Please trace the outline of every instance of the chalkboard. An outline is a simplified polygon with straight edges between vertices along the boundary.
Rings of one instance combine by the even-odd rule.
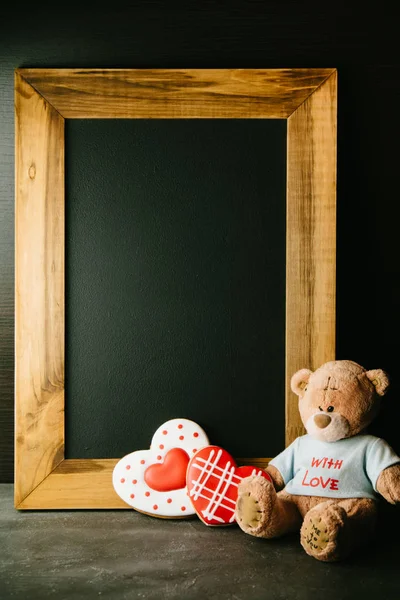
[[[174,120],[162,119],[100,120],[66,120],[66,458],[117,458],[131,451],[149,446],[152,434],[162,422],[175,417],[194,419],[206,430],[212,442],[223,446],[235,456],[273,456],[285,447],[285,290],[286,120],[208,119]]]

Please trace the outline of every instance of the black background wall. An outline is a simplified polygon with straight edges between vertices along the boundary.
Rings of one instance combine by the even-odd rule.
[[[286,120],[233,119],[155,120],[93,120],[66,120],[66,458],[114,458],[148,446],[155,429],[172,417],[183,416],[204,426],[211,441],[229,449],[234,456],[274,456],[284,446],[285,314],[285,273],[286,138]],[[268,420],[268,438],[264,429]]]
[[[134,2],[127,8],[115,4],[108,7],[81,5],[77,11],[71,5],[61,11],[54,2],[50,8],[40,3],[31,8],[9,7],[0,22],[0,481],[13,481],[13,423],[14,191],[13,70],[18,67],[58,67],[217,68],[337,67],[339,74],[338,196],[337,316],[337,358],[350,358],[369,368],[383,367],[391,375],[393,386],[385,401],[383,411],[372,432],[386,438],[399,453],[400,445],[397,429],[400,413],[400,372],[397,362],[400,321],[398,301],[399,286],[398,227],[395,212],[397,197],[399,110],[400,67],[395,63],[397,31],[395,18],[381,4],[370,13],[364,3],[362,11],[353,4],[285,2],[267,2],[217,3],[202,1],[178,10],[163,2]]]

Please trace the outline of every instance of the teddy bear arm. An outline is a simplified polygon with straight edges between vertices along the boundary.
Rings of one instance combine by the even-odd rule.
[[[388,502],[392,504],[396,504],[400,503],[400,462],[383,470],[380,474],[377,481],[377,490]]]
[[[271,477],[273,481],[276,491],[279,491],[285,487],[285,484],[282,476],[278,469],[274,466],[273,465],[269,465],[266,469],[266,470]]]

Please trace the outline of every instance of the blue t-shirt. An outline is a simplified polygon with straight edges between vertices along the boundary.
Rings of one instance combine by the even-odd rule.
[[[285,491],[294,495],[318,496],[333,498],[351,498],[355,497],[377,499],[376,482],[383,469],[400,462],[400,458],[384,440],[370,435],[359,435],[334,442],[325,442],[317,440],[307,434],[298,438],[287,448],[268,463],[278,469],[285,482]]]

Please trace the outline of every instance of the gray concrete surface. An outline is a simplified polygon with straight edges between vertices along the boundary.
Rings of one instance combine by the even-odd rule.
[[[392,506],[383,511],[376,537],[363,553],[344,563],[324,564],[308,557],[301,549],[297,535],[274,541],[259,540],[245,535],[236,527],[208,528],[196,518],[185,521],[159,520],[131,511],[98,511],[18,512],[12,507],[12,485],[0,485],[0,599],[44,600],[48,598],[67,599],[118,599],[259,600],[313,599],[338,600],[375,598],[390,600],[400,599],[399,552],[399,513]]]

